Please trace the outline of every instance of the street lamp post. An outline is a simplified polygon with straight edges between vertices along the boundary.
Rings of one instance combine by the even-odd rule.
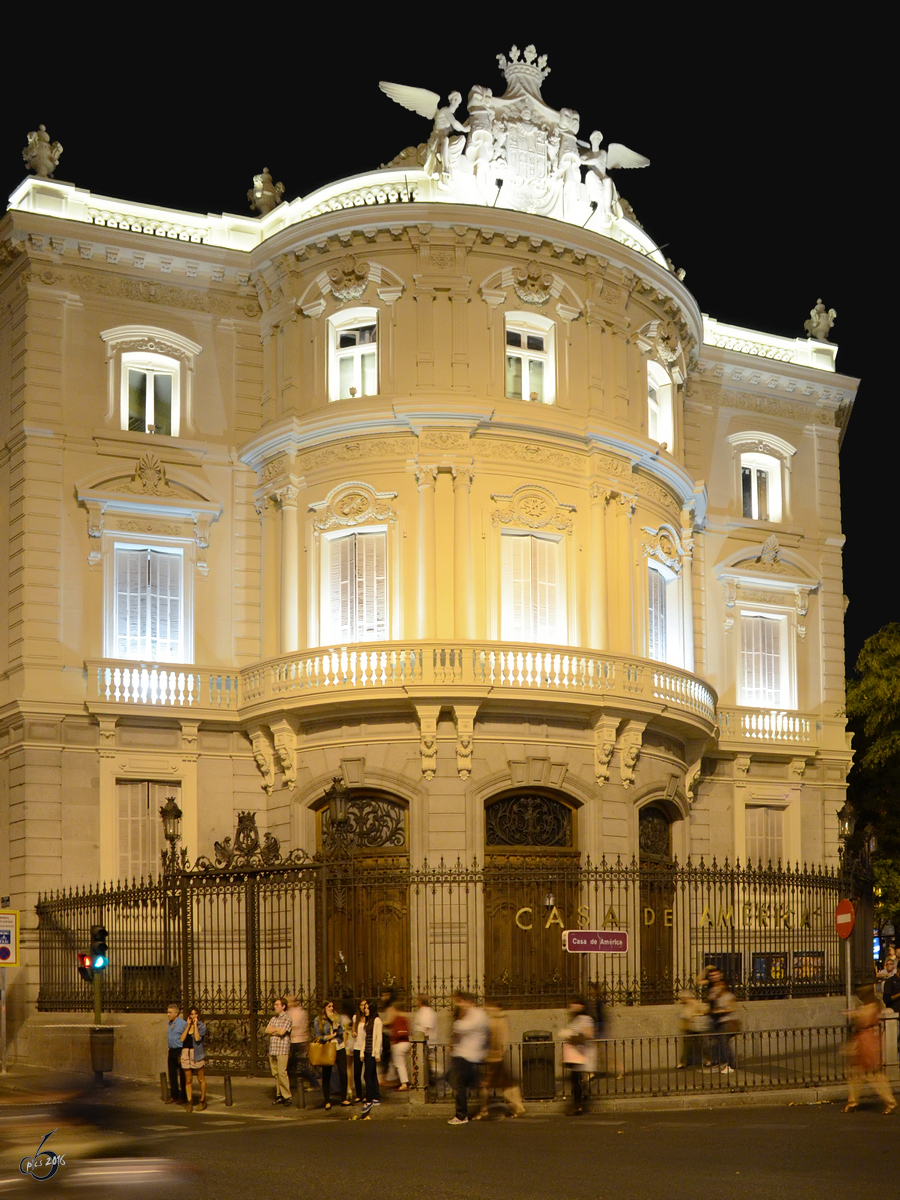
[[[178,896],[176,890],[176,877],[178,866],[178,852],[176,848],[181,839],[181,823],[183,814],[176,801],[174,796],[169,796],[159,810],[168,849],[162,851],[163,881],[165,900],[163,929],[164,933],[164,966],[166,974],[165,983],[167,993],[170,988],[169,978],[172,953],[171,922],[178,910]],[[182,1002],[186,1002],[186,998],[182,996]],[[169,996],[170,1001],[175,997]]]
[[[350,812],[350,791],[341,776],[334,776],[331,786],[325,794],[328,815],[327,838],[323,829],[322,846],[326,872],[332,876],[332,886],[336,893],[344,890],[348,882],[345,877],[350,869],[353,840]],[[332,988],[343,999],[347,984],[348,966],[343,949],[337,947],[334,960],[334,977]],[[326,932],[327,946],[327,887],[323,887],[323,928]],[[328,979],[322,981],[328,991]],[[329,960],[325,953],[323,964]]]

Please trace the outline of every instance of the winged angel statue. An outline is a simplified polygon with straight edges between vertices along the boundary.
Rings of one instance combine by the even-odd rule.
[[[461,123],[455,118],[455,113],[461,102],[461,93],[454,91],[449,94],[447,106],[440,106],[440,95],[430,90],[411,86],[382,81],[378,86],[389,98],[406,108],[434,122],[427,144],[424,170],[431,177],[449,183],[454,167],[463,152],[464,137],[451,137],[451,130],[463,135],[469,132],[469,125]]]
[[[618,194],[613,181],[609,178],[608,171],[617,168],[637,168],[649,166],[649,159],[619,143],[610,143],[608,149],[601,150],[600,145],[603,139],[602,132],[594,130],[590,138],[590,151],[586,149],[585,144],[579,141],[579,147],[585,147],[580,153],[581,165],[587,168],[585,182],[588,196],[592,203],[596,203],[600,221],[604,224],[609,224],[615,214],[615,205],[618,199]]]

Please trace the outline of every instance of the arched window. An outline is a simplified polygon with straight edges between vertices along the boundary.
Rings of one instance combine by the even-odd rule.
[[[191,385],[195,358],[202,351],[199,345],[174,333],[153,326],[118,326],[102,332],[101,336],[106,343],[109,366],[110,403],[107,418],[129,432],[178,437],[191,425]]]
[[[574,814],[569,806],[556,799],[540,794],[518,794],[493,801],[485,810],[485,843],[489,851],[491,847],[569,848],[574,846]]]
[[[741,515],[749,520],[771,523],[779,523],[786,519],[789,509],[789,486],[791,461],[796,449],[783,439],[774,435],[752,431],[741,431],[726,438],[735,453]]]

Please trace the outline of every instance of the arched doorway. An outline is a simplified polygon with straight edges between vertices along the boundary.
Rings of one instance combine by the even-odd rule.
[[[389,794],[367,789],[352,789],[346,792],[346,810],[341,824],[333,824],[326,799],[318,810],[318,846],[323,865],[322,904],[318,922],[321,960],[319,966],[320,986],[336,1000],[376,996],[383,988],[394,988],[405,996],[410,986],[408,806]]]
[[[514,1007],[540,1007],[560,1005],[580,989],[582,964],[564,950],[561,935],[564,929],[578,926],[579,884],[579,855],[576,849],[577,813],[571,802],[548,791],[534,789],[505,794],[490,800],[485,809],[485,995],[501,998]]]
[[[668,814],[660,805],[650,804],[640,809],[638,816],[639,826],[640,907],[641,919],[641,1004],[673,1003],[673,942],[674,930],[675,870],[672,853],[671,825]]]

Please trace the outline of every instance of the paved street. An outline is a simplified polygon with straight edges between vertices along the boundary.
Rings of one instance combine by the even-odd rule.
[[[445,1123],[451,1111],[442,1105],[416,1117],[390,1101],[368,1123],[350,1120],[351,1110],[272,1110],[266,1090],[245,1084],[233,1108],[225,1108],[217,1090],[207,1112],[190,1114],[161,1104],[150,1088],[109,1088],[90,1111],[58,1105],[22,1090],[5,1093],[0,1113],[1,1194],[49,1196],[55,1189],[112,1198],[122,1195],[170,1200],[182,1195],[193,1200],[276,1200],[337,1195],[383,1200],[485,1200],[512,1195],[533,1200],[558,1200],[576,1194],[603,1200],[646,1200],[650,1196],[705,1197],[713,1187],[734,1200],[764,1197],[816,1200],[831,1196],[870,1197],[873,1180],[890,1178],[897,1119],[883,1116],[872,1099],[857,1114],[843,1115],[838,1102],[652,1112],[598,1113],[574,1119],[537,1109],[521,1120],[499,1120],[452,1127]],[[35,1193],[36,1182],[18,1172],[22,1155],[34,1155],[41,1138],[52,1129],[56,1152],[65,1155],[65,1165]],[[110,1156],[136,1160],[131,1166],[148,1173],[144,1187],[125,1186],[117,1167],[103,1165]]]

